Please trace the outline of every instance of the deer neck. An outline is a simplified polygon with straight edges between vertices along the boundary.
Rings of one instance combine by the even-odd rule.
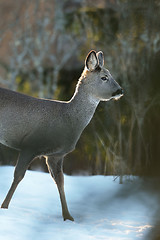
[[[75,125],[83,131],[83,130],[89,123],[92,118],[97,107],[99,103],[99,100],[98,100],[88,93],[88,92],[84,84],[82,83],[78,83],[74,94],[69,103],[71,110],[71,115],[74,126]]]

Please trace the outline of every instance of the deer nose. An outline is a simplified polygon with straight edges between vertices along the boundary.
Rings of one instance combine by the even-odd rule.
[[[121,88],[121,94],[123,95],[124,94],[124,90]]]
[[[113,96],[120,95],[120,94],[123,95],[124,93],[123,89],[121,88],[119,89],[111,95]]]

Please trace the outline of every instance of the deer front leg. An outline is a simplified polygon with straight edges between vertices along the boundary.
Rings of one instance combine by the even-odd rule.
[[[47,160],[46,161],[48,168],[49,171],[51,175],[55,181],[57,185],[60,196],[61,204],[62,208],[62,212],[64,220],[64,221],[68,219],[69,220],[74,221],[73,217],[70,214],[68,209],[66,200],[65,196],[64,187],[64,177],[62,168],[63,162],[63,158],[58,158],[53,156],[49,156]]]

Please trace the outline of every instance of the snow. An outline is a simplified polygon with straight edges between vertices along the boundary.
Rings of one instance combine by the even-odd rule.
[[[132,181],[125,181],[122,185],[111,176],[65,176],[65,189],[68,206],[71,214],[75,220],[74,222],[68,221],[63,221],[61,213],[61,207],[57,188],[49,174],[39,172],[27,171],[25,177],[18,187],[11,202],[8,210],[4,209],[0,209],[0,240],[26,240],[30,239],[37,240],[81,240],[126,240],[147,239],[147,235],[153,228],[153,219],[156,215],[159,198],[159,194],[154,191],[148,191],[148,186],[153,186],[150,180],[143,180],[137,177],[133,177]],[[0,167],[0,201],[2,202],[11,184],[13,176],[14,167]]]

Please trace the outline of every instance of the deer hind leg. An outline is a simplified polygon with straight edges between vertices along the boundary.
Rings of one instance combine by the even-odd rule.
[[[63,158],[56,158],[53,156],[49,156],[47,160],[46,161],[48,168],[49,171],[51,175],[55,181],[57,185],[60,197],[62,209],[62,216],[63,214],[64,221],[68,219],[69,220],[74,221],[73,217],[70,214],[68,209],[66,200],[65,196],[64,187],[64,177],[62,168],[63,162]]]
[[[22,151],[19,156],[19,160],[18,158],[17,164],[15,168],[14,174],[14,178],[11,186],[8,192],[6,197],[1,206],[1,208],[8,208],[9,204],[14,193],[18,185],[23,178],[27,169],[33,158],[32,158],[30,154],[27,153]]]

